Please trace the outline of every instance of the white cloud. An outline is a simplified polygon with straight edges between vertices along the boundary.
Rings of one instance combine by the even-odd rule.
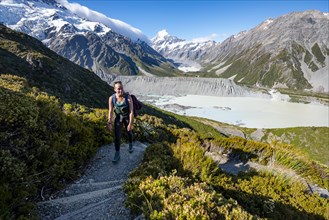
[[[215,33],[212,34],[208,36],[197,38],[191,40],[191,42],[198,43],[204,42],[212,40],[214,40],[219,36]]]
[[[227,33],[223,33],[218,36],[217,37],[218,42],[222,42],[226,39],[231,36],[231,35]]]
[[[149,39],[143,34],[141,30],[137,29],[126,23],[116,19],[110,18],[103,14],[92,10],[88,8],[77,3],[70,3],[66,0],[57,0],[58,4],[59,3],[74,13],[81,17],[91,21],[103,23],[105,25],[109,27],[115,32],[128,37],[134,40],[140,39],[149,43]]]

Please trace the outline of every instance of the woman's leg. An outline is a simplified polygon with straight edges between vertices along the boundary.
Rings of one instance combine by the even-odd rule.
[[[127,132],[128,138],[129,144],[132,144],[133,140],[133,134],[132,130],[128,131],[127,131],[127,127],[129,123],[129,119],[124,119],[123,121],[125,128]]]
[[[115,150],[118,151],[120,150],[121,133],[122,127],[122,123],[120,121],[119,117],[116,117],[114,121],[114,125],[115,137]]]

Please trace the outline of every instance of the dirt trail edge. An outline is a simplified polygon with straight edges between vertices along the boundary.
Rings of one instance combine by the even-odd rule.
[[[100,219],[119,220],[132,218],[128,209],[124,207],[125,195],[122,189],[122,185],[127,179],[129,173],[138,166],[142,159],[147,145],[139,142],[134,142],[134,151],[130,154],[128,151],[128,144],[122,144],[121,149],[121,160],[113,165],[112,160],[115,151],[113,144],[103,146],[98,151],[82,177],[74,183],[63,190],[52,200],[45,201],[38,203],[38,213],[40,219],[91,219],[95,220]]]

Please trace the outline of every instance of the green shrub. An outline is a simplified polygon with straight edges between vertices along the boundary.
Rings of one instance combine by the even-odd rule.
[[[144,213],[147,219],[257,219],[261,218],[278,219],[328,219],[328,201],[316,194],[308,194],[305,186],[297,181],[292,181],[286,177],[267,172],[250,171],[246,173],[241,173],[235,177],[219,171],[217,165],[209,158],[205,156],[205,148],[210,146],[215,149],[223,148],[236,154],[247,155],[246,159],[251,159],[253,154],[256,160],[262,161],[266,164],[274,159],[277,163],[302,171],[305,166],[310,170],[323,169],[311,167],[308,159],[292,146],[275,143],[271,144],[266,144],[235,137],[210,140],[203,139],[192,130],[184,128],[171,128],[166,131],[177,137],[175,143],[159,143],[150,145],[145,153],[143,162],[130,176],[124,187],[128,197],[126,205],[135,213]],[[287,161],[280,157],[281,153],[286,153]],[[312,176],[320,176],[318,172]],[[275,156],[279,157],[277,161]]]
[[[21,217],[31,218],[35,215],[33,208],[36,201],[40,199],[39,196],[47,197],[53,192],[74,179],[80,174],[81,169],[91,157],[99,146],[113,139],[109,137],[106,127],[106,114],[104,110],[90,109],[80,105],[78,111],[75,105],[63,105],[64,113],[59,100],[36,88],[29,87],[27,81],[21,77],[2,74],[0,80],[0,112],[0,190],[1,218],[8,219]],[[41,188],[43,193],[41,196]]]

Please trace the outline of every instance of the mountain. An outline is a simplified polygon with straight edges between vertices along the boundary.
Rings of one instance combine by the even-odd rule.
[[[202,68],[201,64],[205,58],[207,60],[207,55],[209,50],[219,44],[214,41],[209,40],[205,41],[190,41],[184,40],[174,36],[172,36],[165,30],[163,30],[158,32],[158,33],[155,37],[151,39],[152,41],[153,48],[165,57],[174,61],[180,70],[185,72],[194,71],[198,71]]]
[[[329,88],[328,65],[329,59],[329,31],[328,27],[329,23],[329,14],[314,10],[300,12],[295,12],[287,14],[275,19],[268,19],[249,31],[243,31],[235,35],[228,38],[221,43],[214,44],[211,48],[206,46],[200,49],[198,54],[202,55],[202,60],[198,57],[188,56],[187,62],[194,61],[201,65],[200,74],[204,74],[232,79],[236,82],[260,87],[279,88],[287,88],[296,90],[310,90],[316,92],[320,92],[329,93]],[[170,46],[175,48],[175,54],[191,54],[190,48],[178,47],[173,47],[177,42],[171,43],[174,37],[170,37],[166,36],[164,41],[154,46],[160,53],[169,58],[173,58],[172,54],[168,52]],[[157,36],[155,40],[160,39]]]
[[[90,107],[106,107],[109,94],[113,93],[113,88],[111,87],[92,72],[73,63],[57,54],[49,49],[36,39],[27,35],[10,29],[0,24],[0,74],[7,74],[19,76],[25,78],[30,86],[36,87],[42,91],[46,92],[50,95],[56,96],[65,102],[83,104]]]
[[[85,7],[79,10],[75,7],[71,7],[69,3],[63,0],[16,0],[12,1],[0,0],[0,22],[11,28],[28,34],[42,41],[45,45],[59,54],[78,64],[83,67],[87,68],[99,75],[107,74],[122,75],[142,75],[151,72],[155,75],[173,75],[180,73],[176,68],[161,55],[150,47],[144,40],[148,39],[140,33],[134,33],[135,29],[131,28],[132,30],[122,28],[118,28],[123,22],[111,20],[104,15],[90,10]],[[87,11],[86,16],[80,11]],[[125,36],[113,30],[126,34]]]

